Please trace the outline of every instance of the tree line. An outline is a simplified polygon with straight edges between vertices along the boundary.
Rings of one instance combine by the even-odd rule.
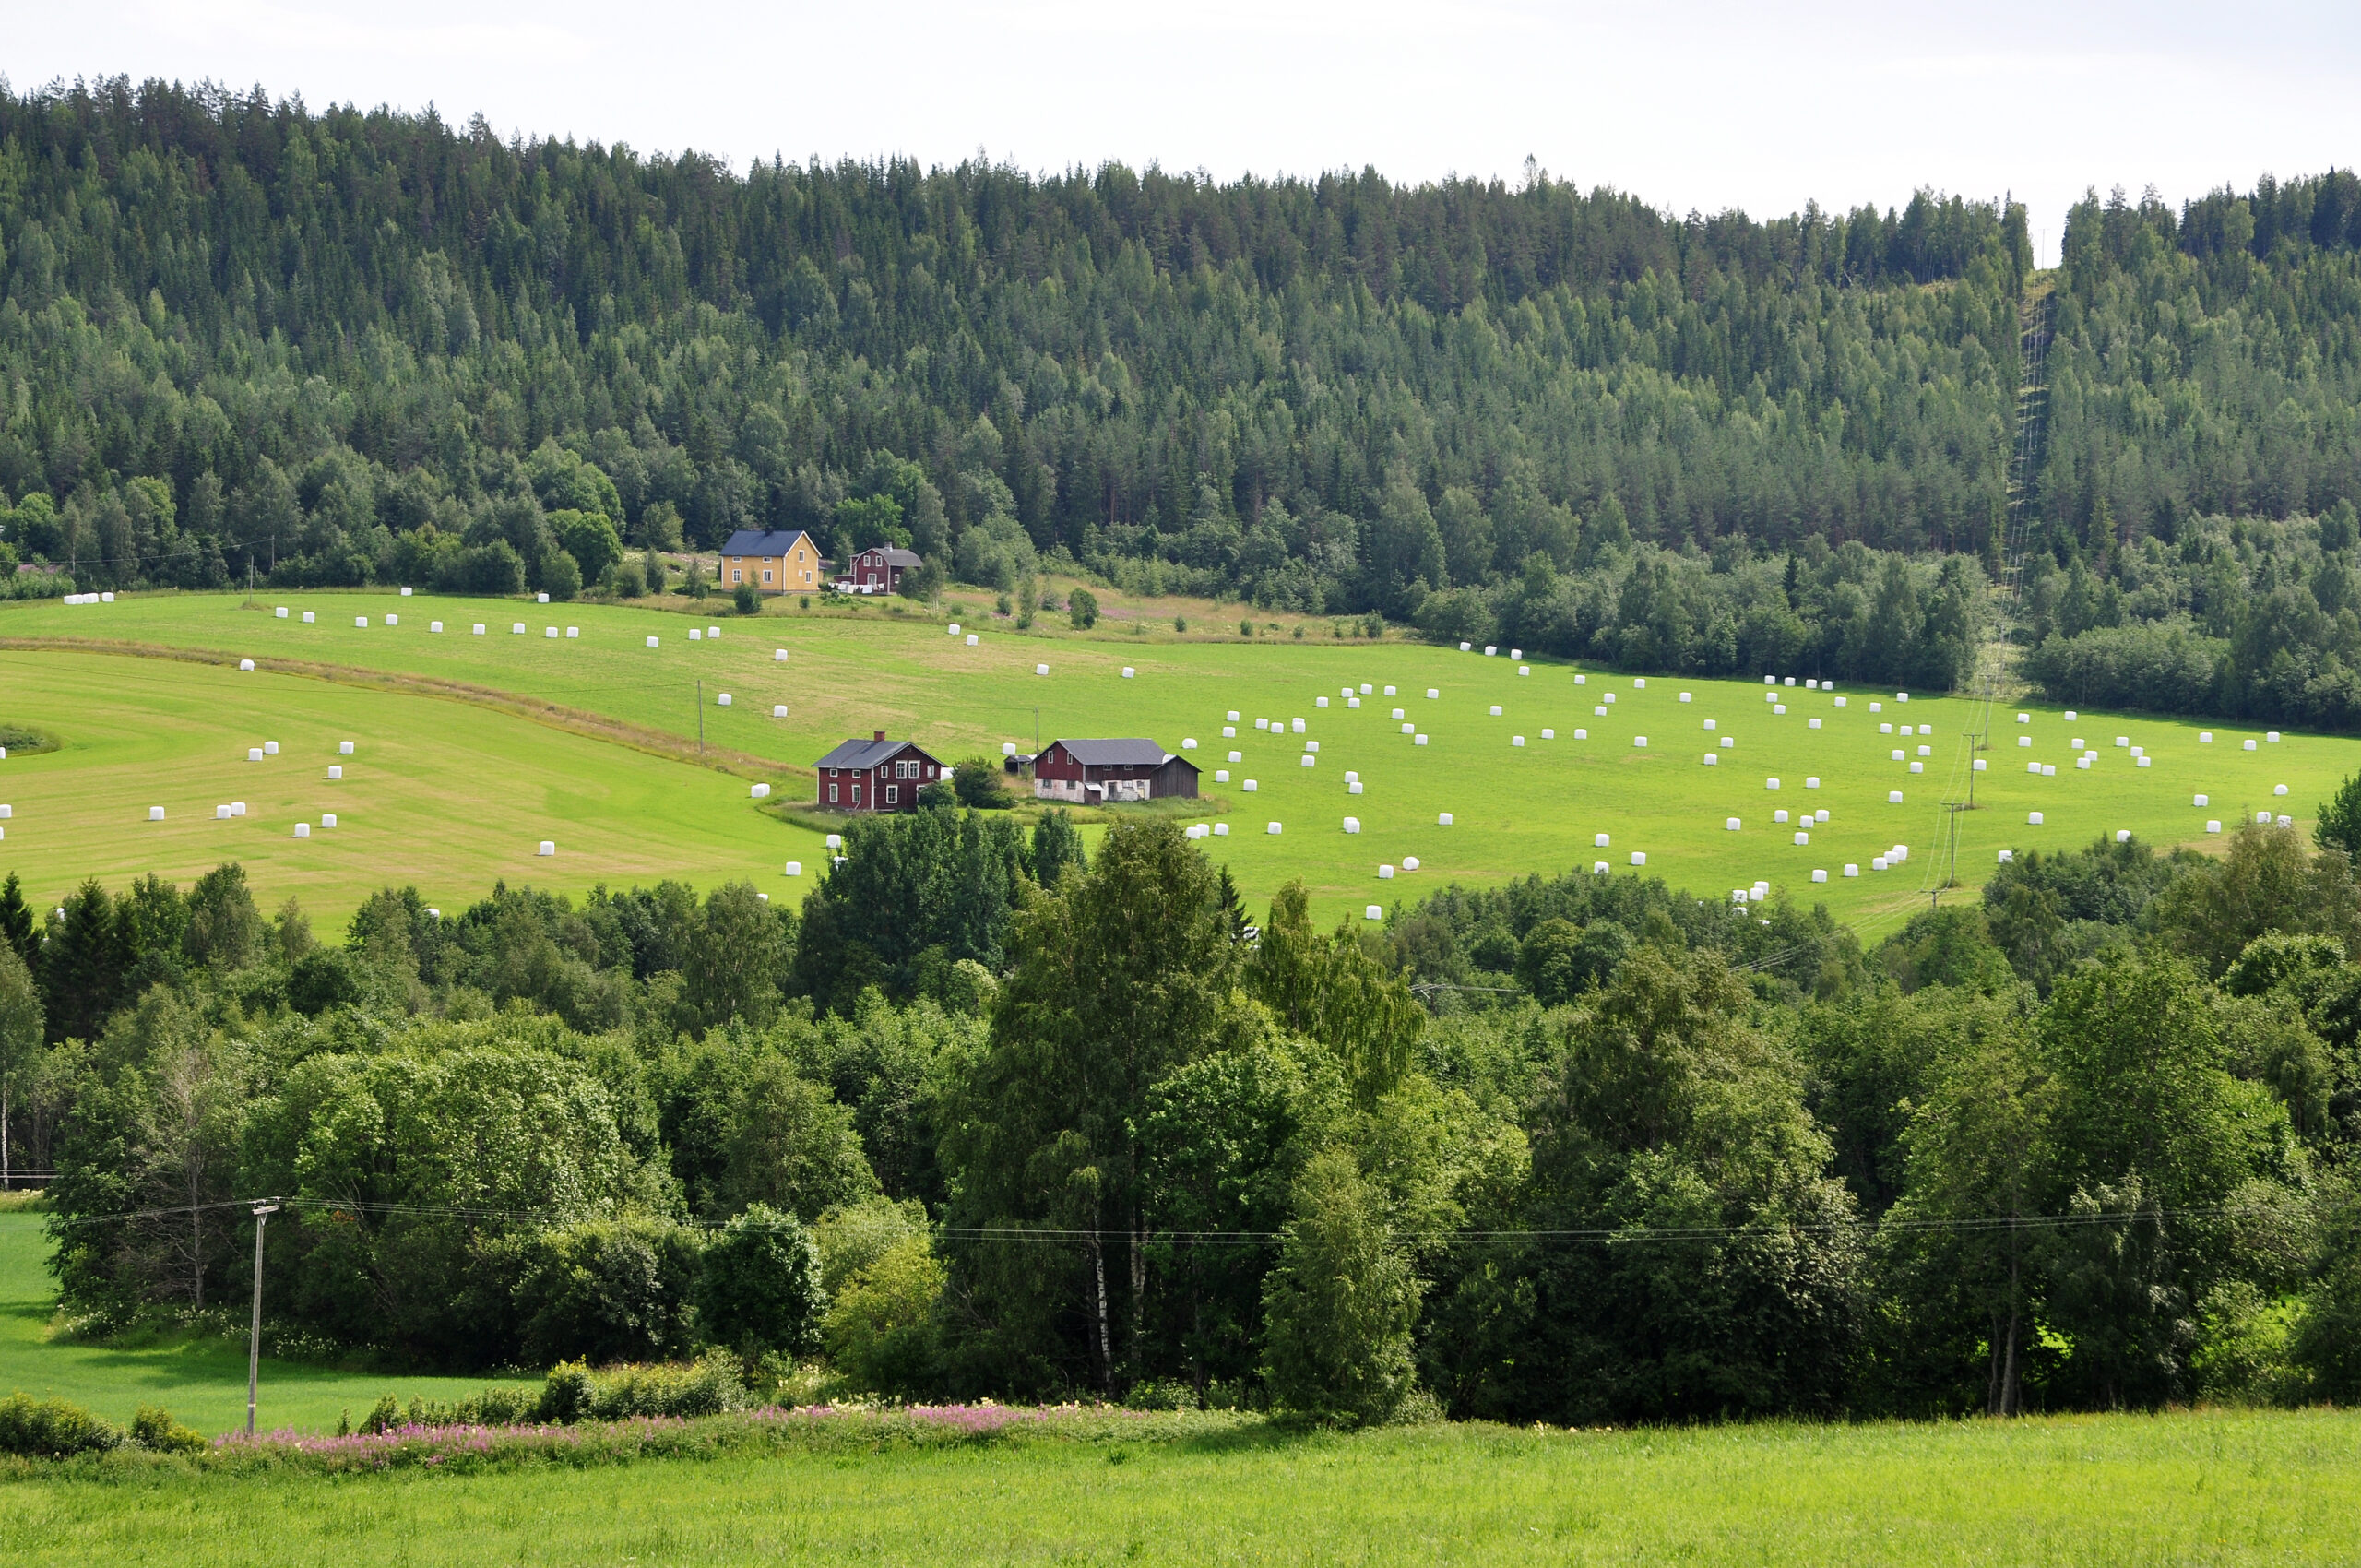
[[[447,920],[389,889],[322,944],[292,903],[266,917],[230,866],[192,885],[89,886],[40,920],[0,887],[0,1081],[15,1160],[57,1169],[52,1231],[65,1309],[89,1333],[237,1304],[251,1253],[239,1198],[280,1194],[266,1290],[281,1342],[449,1369],[663,1359],[713,1347],[758,1368],[816,1356],[842,1391],[1280,1406],[1354,1422],[1418,1411],[1558,1421],[1789,1413],[2007,1411],[2353,1397],[2361,1224],[2349,1166],[2361,1124],[2361,897],[2349,853],[2361,826],[2361,783],[2324,812],[2321,843],[2251,825],[2216,859],[2111,842],[2004,866],[1980,897],[1917,915],[1874,944],[1783,897],[1743,911],[1632,876],[1535,877],[1489,891],[1449,887],[1376,923],[1315,927],[1299,886],[1249,912],[1227,876],[1169,822],[1120,823],[1086,859],[1058,817],[1032,833],[951,806],[860,826],[799,912],[733,885],[699,897],[674,885],[571,899],[507,888]]]

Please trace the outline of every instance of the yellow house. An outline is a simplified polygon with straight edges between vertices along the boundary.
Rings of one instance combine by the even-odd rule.
[[[825,586],[825,564],[818,546],[806,532],[741,530],[732,535],[721,552],[720,581],[723,588],[732,589],[742,585],[753,585],[759,591],[775,593],[810,591]]]

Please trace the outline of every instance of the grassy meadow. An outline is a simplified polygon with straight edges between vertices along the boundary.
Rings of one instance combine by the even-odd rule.
[[[46,1265],[50,1251],[42,1213],[0,1211],[0,1396],[15,1393],[67,1400],[124,1425],[141,1405],[159,1404],[208,1437],[243,1427],[248,1355],[244,1337],[184,1337],[102,1345],[61,1341],[51,1336],[56,1289]],[[261,1369],[258,1419],[263,1427],[329,1431],[348,1409],[356,1422],[383,1393],[447,1400],[480,1387],[478,1380],[351,1372],[267,1356]],[[0,1543],[0,1561],[18,1561],[9,1547]],[[242,1313],[246,1303],[242,1296],[231,1304]]]
[[[446,1474],[420,1469],[331,1478],[277,1469],[206,1476],[172,1464],[71,1467],[0,1482],[0,1559],[25,1565],[156,1559],[184,1564],[346,1562],[362,1550],[377,1559],[449,1564],[529,1562],[1455,1563],[1954,1564],[2294,1564],[2351,1562],[2361,1548],[2361,1418],[2344,1414],[2205,1413],[1926,1425],[1763,1426],[1592,1432],[1460,1426],[1338,1435],[1289,1433],[1255,1421],[1198,1432],[1145,1422],[1137,1441],[1096,1426],[1090,1438],[1020,1437],[919,1447],[836,1443],[808,1452]]]
[[[816,859],[809,828],[753,811],[745,780],[769,778],[784,799],[805,798],[813,759],[848,735],[905,734],[947,758],[1073,735],[1145,734],[1176,750],[1190,737],[1230,835],[1206,843],[1255,900],[1301,876],[1324,919],[1411,899],[1450,881],[1482,885],[1606,861],[1717,898],[1759,879],[1869,931],[1920,905],[1944,874],[1945,797],[1964,795],[1981,704],[1921,695],[1778,688],[1779,714],[1760,683],[1619,676],[1394,641],[1268,638],[1135,632],[979,624],[976,647],[921,612],[772,603],[759,619],[638,607],[396,597],[384,592],[138,596],[93,606],[0,605],[0,723],[32,723],[60,735],[61,751],[0,763],[0,800],[18,804],[4,852],[45,897],[84,872],[196,871],[235,850],[267,895],[291,890],[334,913],[397,873],[438,899],[474,897],[498,874],[565,888],[669,873],[702,883],[749,873],[776,890],[787,858]],[[2160,845],[2210,845],[2203,823],[2269,808],[2303,821],[2361,758],[2355,741],[2158,719],[2118,719],[2022,703],[1995,712],[1974,811],[1958,815],[1958,878],[1978,885],[2004,848],[2064,849],[2123,828]],[[331,835],[294,843],[286,825],[363,791],[382,792]],[[365,742],[344,786],[314,784],[335,738]],[[267,793],[267,811],[234,826],[209,820],[216,801]],[[1777,812],[1829,811],[1800,848]],[[288,748],[266,766],[245,763],[245,748],[269,738]],[[1308,721],[1305,734],[1258,732],[1255,718]],[[1880,873],[1872,859],[1900,842],[1908,862]],[[1420,869],[1380,882],[1378,867],[1411,857]],[[2087,773],[2073,766],[2077,736],[2099,754]],[[160,833],[142,820],[150,802],[172,808]],[[129,655],[192,651],[231,665]],[[713,767],[693,766],[701,720]],[[559,840],[555,861],[533,858],[540,838]],[[2118,735],[2154,759],[2140,769]],[[1418,747],[1393,709],[1430,738]]]

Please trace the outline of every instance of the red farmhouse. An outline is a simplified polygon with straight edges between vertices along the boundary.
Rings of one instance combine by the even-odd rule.
[[[919,791],[925,784],[943,778],[950,771],[910,742],[889,741],[881,730],[870,741],[848,740],[818,761],[817,803],[834,809],[869,812],[916,811]]]
[[[1082,803],[1145,800],[1171,796],[1195,798],[1200,769],[1184,758],[1169,753],[1151,739],[1059,739],[1034,759],[1036,797]]]
[[[855,554],[846,573],[833,579],[839,591],[865,594],[891,594],[899,592],[904,571],[919,568],[923,559],[909,550],[892,547],[873,547]]]

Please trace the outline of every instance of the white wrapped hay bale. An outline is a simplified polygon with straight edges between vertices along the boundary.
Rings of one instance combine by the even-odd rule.
[[[1429,745],[1430,737],[1422,733],[1414,737],[1414,745],[1423,747]]]
[[[1610,837],[1609,834],[1602,832],[1594,835],[1594,848],[1610,848]]]
[[[1774,706],[1774,715],[1779,715],[1784,716],[1787,710],[1785,704],[1777,704]]]
[[[289,607],[281,605],[275,608],[275,618],[282,620],[288,619],[290,615]]]
[[[397,627],[399,623],[397,614],[389,613],[385,616],[385,624],[389,627]]]
[[[246,759],[250,762],[260,762],[263,758],[264,754],[261,747],[249,747]]]
[[[2044,764],[2041,769],[2044,778],[2054,777],[2056,773],[2056,766],[2052,764]]]
[[[1611,869],[1608,862],[1602,861],[1593,861],[1593,874],[1608,874]]]
[[[695,642],[703,640],[702,629],[692,626],[688,633],[689,640]]]
[[[1502,717],[1502,705],[1490,705],[1489,711],[1491,717]]]
[[[842,835],[835,833],[830,833],[825,837],[825,846],[829,849],[834,850],[841,849],[843,843]]]
[[[1809,835],[1807,831],[1798,830],[1793,833],[1793,843],[1798,847],[1808,846],[1809,842]]]
[[[1742,824],[1740,818],[1736,816],[1726,817],[1725,824],[1726,831],[1734,832],[1741,831]]]
[[[2147,755],[2141,755],[2135,758],[2135,766],[2142,768],[2151,767],[2153,759]]]
[[[1230,779],[1228,769],[1216,769],[1215,776],[1216,781],[1219,783],[1228,783]]]
[[[1525,738],[1522,735],[1513,735],[1511,742],[1513,747],[1523,747],[1526,744]]]
[[[1807,790],[1817,790],[1821,786],[1821,779],[1816,776],[1808,776],[1803,783]]]
[[[300,619],[302,624],[315,624],[315,612],[306,611],[301,613]]]
[[[526,623],[512,623],[512,635],[521,636],[526,634],[527,630]]]
[[[1587,739],[1587,728],[1577,728],[1573,733],[1573,738],[1579,741]]]
[[[1290,726],[1291,732],[1297,734],[1306,733],[1307,724],[1303,718],[1299,717],[1291,719]]]
[[[243,802],[232,802],[230,806],[230,814],[232,818],[242,818],[248,814],[246,803]]]
[[[722,635],[722,629],[717,624],[709,624],[706,629],[706,640],[718,640]]]
[[[366,629],[369,624],[366,616],[359,616],[355,618],[356,629]]]
[[[1305,750],[1307,754],[1317,754],[1320,750],[1320,742],[1307,740],[1305,743]]]
[[[1348,794],[1357,796],[1364,793],[1364,785],[1358,780],[1348,783],[1347,787]]]
[[[1134,679],[1135,671],[1133,667],[1122,667],[1121,673],[1121,679]],[[1321,698],[1321,705],[1325,706],[1325,698]]]
[[[1645,749],[1648,743],[1647,737],[1643,735],[1634,736],[1632,744],[1635,749]]]
[[[1242,751],[1233,750],[1228,753],[1227,760],[1233,763],[1243,762]]]
[[[2209,835],[2219,835],[2222,831],[2222,825],[2218,819],[2209,819],[2205,825],[2205,832]]]
[[[545,639],[554,640],[560,636],[559,628],[554,625],[547,625],[544,632]]]
[[[801,862],[795,861],[787,861],[784,867],[784,874],[789,877],[800,877],[802,873],[802,867]]]
[[[2005,849],[1998,851],[1998,864],[2009,864],[2013,862],[2013,850]]]
[[[148,820],[154,822],[160,822],[165,820],[165,808],[161,806],[150,806],[148,810]]]
[[[717,695],[717,706],[722,707],[728,707],[732,706],[732,695],[727,692],[721,692]]]
[[[2258,749],[2257,742],[2253,738],[2248,738],[2243,742],[2243,750],[2252,752]]]
[[[1427,698],[1430,700],[1439,699],[1439,689],[1430,688],[1426,692]]]
[[[1987,759],[1978,758],[1972,762],[1972,770],[1979,773],[1987,770]]]
[[[1258,782],[1252,778],[1247,778],[1241,781],[1241,790],[1245,792],[1258,792]]]
[[[1541,737],[1544,741],[1554,739],[1555,735],[1554,728],[1546,727],[1540,731]]]
[[[267,741],[262,746],[263,754],[267,756],[279,754],[279,742]]]
[[[1786,825],[1790,819],[1790,813],[1784,809],[1774,811],[1774,820],[1775,825]]]
[[[1828,880],[1828,873],[1823,869],[1816,869],[1811,872],[1810,879],[1813,884],[1825,884]]]
[[[788,717],[788,707],[784,704],[777,704],[773,707],[771,716],[775,719],[784,719]]]
[[[1420,863],[1418,858],[1415,856],[1406,856],[1402,863],[1403,869],[1406,872],[1414,872],[1418,869]]]
[[[536,603],[544,604],[550,602],[550,596],[546,591],[536,594]]]
[[[1438,826],[1448,826],[1453,825],[1453,814],[1449,812],[1442,812],[1438,814]]]
[[[1305,754],[1300,759],[1301,766],[1308,768],[1315,766],[1317,758],[1311,754]]]
[[[1013,742],[1003,742],[1002,746],[1002,754],[1004,757],[1013,756],[1016,754],[1016,745]]]
[[[1464,652],[1472,651],[1472,644],[1466,641],[1461,641],[1458,645],[1458,650]]]
[[[1270,836],[1277,836],[1281,834],[1283,829],[1282,824],[1277,821],[1271,821],[1266,824],[1266,834]]]
[[[1819,730],[1821,726],[1821,720],[1817,716],[1808,719],[1808,728],[1811,730]]]
[[[2118,829],[2115,831],[2114,841],[2119,844],[2128,843],[2132,836],[2130,830],[2125,829]]]
[[[2043,813],[2039,811],[2029,812],[2028,820],[2029,825],[2039,826],[2043,824]]]
[[[2290,827],[2293,824],[2292,816],[2285,814],[2280,814],[2275,819],[2276,826],[2283,828]]]
[[[341,765],[331,765],[327,770],[327,776],[330,781],[340,781],[343,776]]]
[[[1857,878],[1859,874],[1859,867],[1857,863],[1847,862],[1842,867],[1841,875],[1845,878]]]
[[[1389,684],[1382,687],[1382,695],[1390,697],[1398,695],[1396,686]],[[1366,686],[1362,689],[1366,692],[1368,688]]]
[[[2212,731],[2201,731],[2198,738],[2200,743],[2212,743],[2213,736]]]
[[[1870,864],[1872,870],[1881,872],[1889,869],[1889,862],[1887,858],[1882,856],[1873,857]]]
[[[579,639],[579,630],[577,626],[568,625],[564,630],[564,636],[568,639]]]
[[[1846,707],[1848,701],[1846,697],[1840,695],[1833,698],[1833,706],[1839,708]],[[1856,867],[1856,875],[1858,873]]]
[[[241,672],[253,672],[255,668],[255,662],[251,659],[242,659],[239,663],[238,668]]]
[[[1889,804],[1904,804],[1904,792],[1897,790],[1888,792],[1887,801]]]
[[[1381,906],[1374,904],[1365,906],[1364,918],[1369,921],[1382,921],[1383,917],[1383,911]]]
[[[1392,880],[1395,873],[1395,868],[1391,864],[1382,864],[1378,868],[1378,877],[1382,880]]]
[[[412,596],[412,588],[405,586],[400,588],[398,591],[400,597],[407,598]]]
[[[771,792],[771,786],[766,782],[757,782],[751,786],[751,798],[756,800],[767,799]]]
[[[947,626],[947,635],[955,637],[960,636],[962,632],[961,624],[952,623]]]
[[[1767,790],[1775,791],[1781,790],[1781,781],[1776,776],[1765,778],[1765,787]]]
[[[789,650],[783,647],[777,647],[774,651],[773,659],[775,663],[782,663],[789,661]]]
[[[1358,818],[1348,815],[1343,818],[1343,831],[1348,835],[1358,835],[1360,831],[1360,824]]]
[[[1213,826],[1213,834],[1216,837],[1229,837],[1229,826],[1226,823],[1216,823]]]
[[[217,804],[215,816],[217,820],[229,820],[231,814],[230,806],[226,803]]]
[[[1634,867],[1644,867],[1646,863],[1646,852],[1639,850],[1634,850],[1630,853],[1629,863]]]
[[[556,852],[556,847],[554,841],[543,840],[539,843],[537,854],[542,857],[553,857]]]
[[[1517,673],[1521,677],[1529,677],[1530,673],[1530,670],[1529,666],[1520,664]]]
[[[472,624],[472,631],[471,635],[479,636],[486,636],[487,630],[486,624]]]
[[[2289,786],[2282,782],[2274,787],[2273,793],[2274,797],[2284,797],[2289,794]]]
[[[971,647],[979,647],[979,636],[975,634],[967,634],[965,638],[965,646]]]
[[[308,838],[311,834],[311,828],[308,823],[299,822],[294,825],[292,837],[299,839]]]
[[[335,828],[338,825],[338,817],[335,813],[323,814],[320,822],[320,826],[324,830]]]
[[[2281,740],[2281,734],[2277,731],[2267,731],[2265,739],[2268,743],[2279,743]]]
[[[1734,749],[1735,742],[1734,738],[1726,736],[1719,739],[1717,744],[1719,749]]]
[[[1913,760],[1908,766],[1908,771],[1913,775],[1924,774],[1924,763]]]
[[[444,630],[444,624],[438,620],[429,622],[431,634],[441,634]]]
[[[1037,663],[1035,673],[1038,676],[1047,676],[1050,672],[1050,666],[1046,663]]]
[[[1717,754],[1709,752],[1702,756],[1702,765],[1709,767],[1717,766],[1718,762]]]

